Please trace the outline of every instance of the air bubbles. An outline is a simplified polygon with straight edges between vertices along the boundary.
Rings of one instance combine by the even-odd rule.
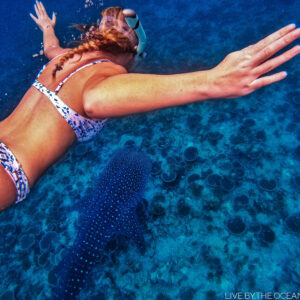
[[[87,8],[94,5],[93,1],[91,0],[85,0],[85,4],[84,7]]]
[[[104,0],[99,0],[98,3],[95,3],[91,0],[85,0],[85,4],[84,7],[87,8],[92,6],[96,4],[97,6],[97,4],[101,6],[104,6]]]

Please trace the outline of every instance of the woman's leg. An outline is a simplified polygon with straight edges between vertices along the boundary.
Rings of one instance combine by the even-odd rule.
[[[12,205],[16,200],[17,198],[17,193],[16,188],[12,180],[5,170],[4,168],[0,163],[0,212]]]

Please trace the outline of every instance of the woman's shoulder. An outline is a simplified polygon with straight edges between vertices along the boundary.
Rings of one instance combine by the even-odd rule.
[[[107,61],[105,62],[100,64],[101,66],[101,68],[99,68],[103,74],[107,75],[108,76],[112,76],[121,74],[125,74],[128,73],[128,72],[124,66],[117,64],[111,61]]]
[[[91,89],[97,85],[102,81],[110,77],[123,74],[127,74],[128,73],[125,67],[122,66],[110,61],[106,62],[104,62],[100,64],[97,64],[98,71],[87,80],[84,86],[84,91],[89,91],[87,90]]]

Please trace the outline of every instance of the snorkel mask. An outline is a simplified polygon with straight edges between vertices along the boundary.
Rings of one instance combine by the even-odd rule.
[[[123,9],[123,13],[126,21],[129,27],[134,30],[137,36],[138,36],[139,44],[138,42],[137,54],[138,56],[143,57],[145,56],[144,50],[146,46],[146,40],[147,40],[145,32],[141,23],[135,11],[131,9]]]

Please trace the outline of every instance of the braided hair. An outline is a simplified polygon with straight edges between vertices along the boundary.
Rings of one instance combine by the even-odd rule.
[[[102,50],[114,54],[131,53],[136,54],[137,52],[135,46],[137,42],[137,37],[133,30],[126,24],[125,18],[122,12],[123,8],[121,7],[110,7],[102,11],[102,17],[107,17],[106,21],[98,27],[92,26],[88,29],[83,26],[77,26],[78,29],[79,27],[87,31],[81,35],[81,41],[79,46],[69,51],[64,55],[60,59],[52,73],[53,79],[55,79],[57,72],[63,69],[63,65],[76,54],[80,55],[79,61],[85,52],[97,51]],[[118,31],[119,26],[113,26],[119,22],[124,25]],[[129,35],[130,33],[132,37],[130,40]]]

